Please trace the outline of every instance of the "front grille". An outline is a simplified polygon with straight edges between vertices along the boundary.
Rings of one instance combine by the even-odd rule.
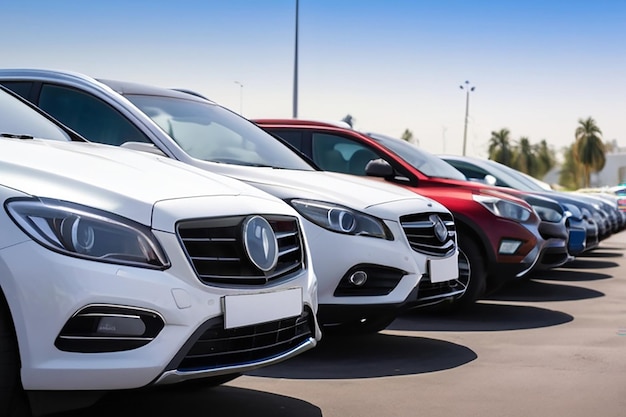
[[[187,256],[197,276],[203,283],[211,285],[263,285],[288,277],[304,268],[304,250],[302,236],[297,219],[289,216],[271,215],[264,215],[276,235],[279,255],[276,267],[268,271],[264,271],[257,267],[247,256],[242,238],[243,226],[246,216],[239,216],[194,220],[180,222],[177,226],[177,233],[183,245]]]
[[[249,326],[230,329],[224,329],[223,317],[215,318],[209,321],[196,332],[177,357],[181,359],[172,362],[168,368],[170,370],[175,369],[181,372],[191,372],[216,368],[249,364],[271,359],[294,349],[314,336],[315,330],[314,314],[306,306],[301,316]]]
[[[452,215],[448,213],[419,213],[401,217],[400,221],[405,234],[413,250],[422,253],[433,256],[442,257],[448,256],[455,251],[456,245],[456,227]],[[435,228],[436,224],[433,220],[434,216],[438,216],[443,222],[448,232],[446,238],[442,241],[438,239],[435,233]]]
[[[466,287],[461,276],[459,279],[435,283],[431,282],[428,275],[424,274],[418,286],[417,306],[436,304],[436,303],[448,300],[451,301],[460,297],[464,294]]]

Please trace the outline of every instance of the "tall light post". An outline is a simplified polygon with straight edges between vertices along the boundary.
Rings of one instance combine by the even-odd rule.
[[[238,81],[234,81],[234,83],[240,86],[240,112],[239,110],[240,115],[243,115],[243,89],[244,85],[240,82]]]
[[[470,81],[465,81],[464,84],[460,85],[460,88],[466,91],[466,102],[465,117],[464,124],[463,147],[463,151],[462,155],[465,156],[466,154],[467,132],[468,119],[469,105],[469,100],[470,92],[474,91],[475,87],[470,85]]]
[[[296,0],[295,9],[295,44],[294,67],[294,73],[293,96],[293,112],[292,114],[293,118],[297,118],[298,112],[298,14],[299,4],[298,0]]]

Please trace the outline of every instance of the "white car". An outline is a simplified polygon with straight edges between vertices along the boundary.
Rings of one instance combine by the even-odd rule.
[[[315,346],[322,336],[317,321],[317,283],[299,214],[283,201],[239,181],[204,171],[165,157],[98,144],[69,142],[70,135],[21,100],[0,89],[0,416],[40,415],[58,411],[58,395],[81,390],[77,404],[66,401],[68,409],[98,398],[102,391],[137,388],[188,381],[218,385],[249,370],[283,361]]]
[[[38,70],[0,70],[0,83],[17,92],[90,141],[118,145],[160,153],[194,166],[242,180],[286,201],[302,215],[318,283],[319,312],[318,319],[324,330],[341,333],[377,331],[386,327],[402,309],[455,301],[465,292],[468,274],[459,272],[455,224],[451,212],[441,204],[397,186],[356,177],[317,170],[292,148],[243,117],[209,100],[189,92],[130,83],[100,80],[70,72]]]

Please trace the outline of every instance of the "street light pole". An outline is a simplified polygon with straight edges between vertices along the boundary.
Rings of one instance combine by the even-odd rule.
[[[242,83],[238,81],[234,81],[234,83],[239,85],[240,87],[240,109],[239,114],[243,116],[243,87],[244,87]]]
[[[468,119],[469,109],[469,100],[470,92],[474,91],[476,87],[470,85],[470,81],[465,81],[464,85],[460,85],[460,88],[466,91],[466,102],[465,117],[464,124],[463,147],[463,151],[462,155],[465,156],[466,154],[467,132]]]
[[[294,73],[293,96],[293,118],[297,118],[298,114],[298,14],[299,4],[298,0],[296,0],[295,9],[295,43],[294,66]]]

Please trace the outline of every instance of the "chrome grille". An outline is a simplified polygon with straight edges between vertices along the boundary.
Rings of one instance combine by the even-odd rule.
[[[456,249],[456,229],[453,217],[448,213],[419,213],[401,217],[400,221],[405,234],[413,250],[432,256],[443,257],[450,255]],[[447,230],[447,237],[442,241],[436,237],[435,229],[436,223],[431,219],[433,215],[438,216],[443,222]]]
[[[279,255],[276,267],[268,271],[262,271],[250,261],[245,250],[242,235],[242,226],[247,216],[238,216],[182,221],[177,226],[177,234],[184,248],[185,252],[199,279],[205,284],[218,285],[262,285],[288,277],[304,268],[304,252],[302,236],[297,219],[289,216],[271,215],[263,215],[273,229],[277,239]]]

